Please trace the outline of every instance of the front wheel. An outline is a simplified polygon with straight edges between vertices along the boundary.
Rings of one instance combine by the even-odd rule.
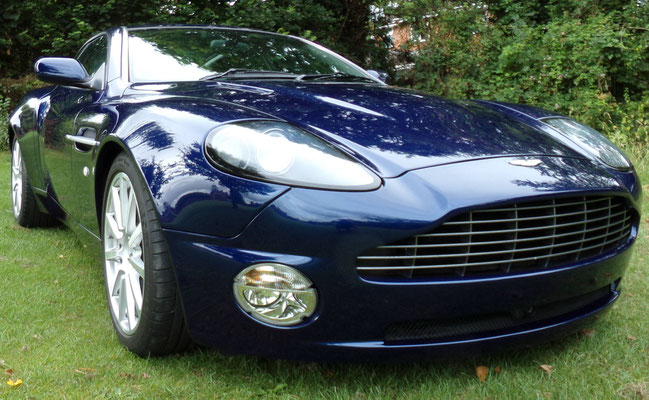
[[[122,153],[115,160],[109,172],[103,203],[102,234],[105,284],[108,304],[114,328],[121,343],[139,356],[162,355],[182,351],[188,347],[190,342],[186,329],[170,255],[147,185],[129,158]]]

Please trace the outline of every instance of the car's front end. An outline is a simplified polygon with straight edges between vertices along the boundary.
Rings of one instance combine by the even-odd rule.
[[[157,206],[173,260],[188,330],[195,342],[219,348],[222,352],[305,359],[390,359],[469,352],[514,344],[528,344],[572,329],[604,311],[619,295],[638,227],[641,189],[631,165],[618,149],[596,132],[565,117],[528,107],[489,102],[451,101],[382,85],[359,76],[321,81],[322,76],[267,74],[243,70],[207,76],[206,82],[138,83],[126,90],[125,98],[148,109],[171,146],[156,144],[156,135],[136,132],[124,138],[142,168]],[[194,114],[189,125],[177,126],[178,116]],[[145,99],[152,93],[157,100],[148,107]],[[222,42],[212,40],[209,46],[219,48]],[[136,34],[154,38],[155,31]]]
[[[526,344],[566,331],[604,311],[619,295],[622,278],[629,261],[631,246],[637,236],[639,188],[633,172],[608,171],[589,160],[554,157],[537,157],[538,165],[531,167],[521,163],[530,157],[497,157],[420,169],[386,180],[381,188],[370,192],[343,192],[292,188],[267,205],[238,236],[226,239],[168,229],[166,233],[172,250],[189,330],[196,341],[229,352],[281,357],[331,360],[419,357],[425,354],[456,354],[461,351],[473,352],[497,345]],[[235,294],[237,277],[246,269],[276,265],[288,266],[309,279],[317,295],[311,298],[314,310],[290,326],[259,318],[268,304],[258,305],[260,313]]]

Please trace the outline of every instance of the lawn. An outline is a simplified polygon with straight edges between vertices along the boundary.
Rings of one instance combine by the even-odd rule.
[[[0,363],[6,372],[0,388],[0,398],[72,399],[107,398],[283,398],[292,399],[331,398],[375,399],[380,398],[542,399],[649,398],[649,281],[647,274],[649,239],[649,203],[645,201],[642,227],[631,267],[623,281],[624,294],[608,314],[585,330],[560,341],[525,350],[466,359],[387,365],[322,364],[269,360],[243,356],[225,357],[211,349],[196,349],[186,354],[154,359],[141,359],[131,354],[120,345],[113,332],[105,303],[102,270],[71,231],[64,228],[27,230],[16,226],[12,218],[9,194],[9,153],[2,152],[0,158],[0,232]],[[645,184],[645,193],[649,190],[649,158],[644,156],[637,166]],[[476,376],[476,366],[489,366],[489,375],[483,383]],[[10,380],[23,383],[12,387],[6,382]],[[553,366],[550,374],[539,365]]]

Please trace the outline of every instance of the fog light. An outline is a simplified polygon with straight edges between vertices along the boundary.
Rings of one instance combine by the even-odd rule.
[[[295,269],[284,265],[272,263],[263,263],[246,268],[236,276],[233,286],[235,298],[239,305],[252,316],[261,321],[276,325],[283,326],[295,325],[312,315],[317,305],[317,291],[312,287],[312,282],[305,276]]]

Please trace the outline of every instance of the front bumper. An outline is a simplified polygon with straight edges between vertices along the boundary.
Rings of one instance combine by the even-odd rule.
[[[514,275],[403,282],[364,281],[355,270],[355,258],[366,249],[430,230],[456,213],[481,206],[537,197],[601,193],[624,196],[632,208],[640,195],[628,186],[629,178],[619,179],[584,160],[544,157],[544,169],[510,166],[505,158],[490,159],[414,171],[395,179],[387,180],[382,188],[372,192],[354,193],[291,189],[263,210],[239,236],[229,239],[165,230],[174,260],[188,328],[193,339],[200,344],[218,347],[223,353],[242,353],[276,357],[328,360],[418,357],[462,350],[470,352],[499,345],[526,344],[571,329],[607,308],[618,296],[618,285],[629,262],[630,248],[637,235],[637,223],[633,228],[629,240],[615,250],[592,259],[555,269]],[[318,291],[319,303],[316,313],[301,325],[289,327],[274,327],[252,319],[235,304],[232,286],[234,277],[244,268],[258,262],[276,262],[296,267],[310,278]],[[414,326],[456,323],[460,329],[470,320],[485,322],[485,330],[473,329],[465,335],[439,336],[435,339],[390,340],[395,325]],[[585,297],[589,300],[541,319],[530,317],[535,311]],[[493,325],[493,321],[504,315],[515,315],[520,324]]]

